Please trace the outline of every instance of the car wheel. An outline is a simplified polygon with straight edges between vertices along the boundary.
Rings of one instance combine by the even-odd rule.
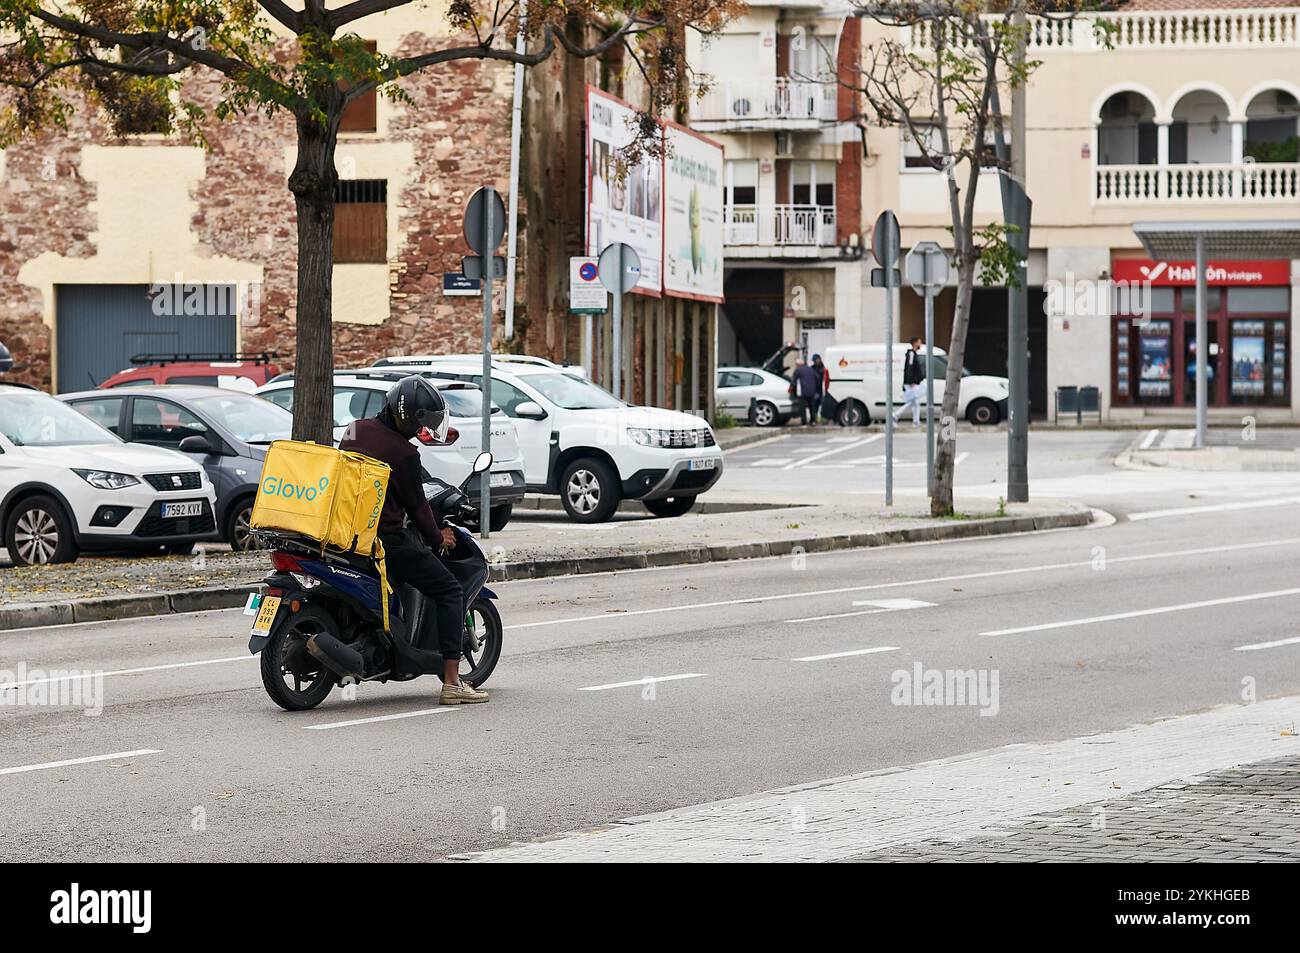
[[[231,547],[232,551],[239,552],[244,552],[260,548],[251,529],[251,516],[253,505],[252,499],[238,501],[233,504],[227,517],[224,537]]]
[[[856,400],[845,400],[839,405],[836,415],[836,419],[840,426],[849,427],[855,427],[864,426],[870,423],[870,417],[866,407],[860,402]]]
[[[970,423],[981,426],[997,424],[1000,419],[1000,414],[996,403],[986,398],[979,398],[971,402],[967,409],[966,417]]]
[[[49,496],[32,496],[13,506],[6,523],[4,540],[11,560],[15,565],[34,565],[69,562],[76,558],[77,551],[71,522],[59,502]]]
[[[656,517],[675,517],[683,515],[689,511],[696,504],[696,495],[673,497],[650,501],[642,501],[646,509]]]
[[[606,522],[616,511],[622,496],[621,489],[615,474],[607,464],[597,459],[585,458],[571,462],[563,471],[560,482],[560,491],[563,508],[573,520],[580,523]]]
[[[768,427],[776,425],[778,416],[776,405],[766,401],[759,401],[756,405],[755,409],[754,420],[755,425],[761,427]]]

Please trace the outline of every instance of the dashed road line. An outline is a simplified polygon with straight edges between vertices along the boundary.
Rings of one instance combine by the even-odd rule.
[[[0,769],[0,775],[8,775],[48,769],[115,760],[161,753],[161,749],[137,749],[135,750],[42,763],[25,765]]]
[[[665,682],[706,677],[706,673],[684,673],[671,675],[647,677],[635,680],[591,686],[581,687],[580,691],[594,692],[629,687],[638,687],[661,682]]]

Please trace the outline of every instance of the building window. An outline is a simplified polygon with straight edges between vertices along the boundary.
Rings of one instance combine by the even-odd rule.
[[[756,160],[728,160],[726,164],[726,193],[724,201],[726,205],[757,205],[758,164]]]
[[[377,131],[377,90],[372,89],[353,100],[345,109],[340,122],[339,133],[372,133]],[[364,45],[369,52],[373,53],[378,50],[375,41],[365,41]]]
[[[824,207],[833,207],[836,172],[835,162],[826,161],[796,161],[791,164],[791,203],[797,205],[814,205]]]
[[[942,145],[938,123],[914,123],[920,142],[912,136],[907,127],[901,127],[902,164],[904,169],[938,169],[942,167],[941,153]],[[921,143],[926,147],[923,151]]]
[[[383,263],[387,261],[387,182],[383,180],[343,180],[338,183],[335,194],[334,259],[335,263]]]

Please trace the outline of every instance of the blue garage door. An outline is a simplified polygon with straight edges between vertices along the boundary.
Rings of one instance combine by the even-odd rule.
[[[236,302],[233,285],[162,286],[160,290],[144,285],[60,285],[56,287],[57,387],[59,393],[91,389],[113,374],[131,366],[132,358],[140,354],[233,353],[236,349]]]

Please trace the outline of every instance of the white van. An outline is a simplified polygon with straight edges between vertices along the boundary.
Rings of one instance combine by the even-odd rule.
[[[825,350],[824,361],[830,376],[828,394],[837,401],[836,418],[841,426],[862,426],[874,421],[883,422],[886,411],[885,368],[885,344],[861,344],[829,347]],[[976,425],[992,425],[1006,418],[1009,386],[1006,378],[971,374],[963,369],[957,413]],[[947,368],[946,353],[942,348],[934,347],[934,398],[936,407],[942,404]],[[899,342],[893,349],[893,373],[895,413],[903,398],[902,387],[904,356],[909,346]]]

